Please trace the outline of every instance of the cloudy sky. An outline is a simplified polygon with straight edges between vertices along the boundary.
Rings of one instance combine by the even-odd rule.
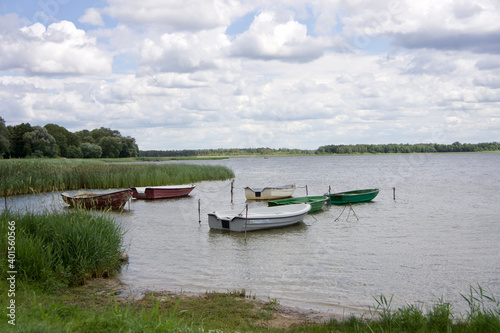
[[[28,122],[32,125],[58,124],[72,131],[108,127],[135,138],[141,150],[264,147],[314,149],[326,144],[388,143],[470,143],[500,141],[500,0],[396,0],[392,1],[334,0],[56,0],[21,0],[0,2],[0,115],[9,126]]]

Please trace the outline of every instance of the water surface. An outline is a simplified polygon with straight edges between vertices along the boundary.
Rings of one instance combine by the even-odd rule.
[[[407,304],[431,306],[441,299],[452,303],[455,312],[464,313],[468,308],[460,294],[468,295],[470,286],[480,286],[500,298],[500,172],[500,154],[423,154],[419,155],[389,155],[235,158],[226,160],[181,162],[229,166],[235,173],[233,205],[230,201],[231,181],[200,182],[188,198],[153,201],[132,200],[129,210],[115,215],[127,232],[125,236],[130,261],[119,277],[133,288],[198,292],[244,290],[249,294],[264,298],[277,298],[281,304],[336,313],[347,313],[372,307],[379,296],[393,297],[393,308]],[[323,211],[307,216],[303,223],[290,227],[244,234],[209,230],[206,213],[225,209],[243,210],[248,202],[250,208],[266,204],[246,201],[243,187],[248,186],[284,185],[297,184],[296,196],[310,195],[367,188],[380,188],[381,192],[373,202],[353,205],[354,212],[341,206],[325,207]],[[43,195],[8,198],[8,205],[19,207],[30,205],[38,207],[49,205],[63,206],[57,193]],[[199,203],[201,208],[201,220],[198,214]]]

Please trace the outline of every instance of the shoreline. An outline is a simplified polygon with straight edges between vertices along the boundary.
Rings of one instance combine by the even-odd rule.
[[[117,301],[125,303],[134,303],[138,304],[150,302],[148,295],[153,294],[156,298],[165,299],[206,299],[208,294],[213,293],[224,294],[224,292],[193,292],[162,290],[154,290],[138,287],[133,289],[117,277],[110,277],[106,278],[95,278],[86,282],[83,286],[79,287],[85,291],[102,297],[114,297]],[[346,319],[355,314],[346,314],[330,313],[316,310],[284,305],[279,304],[279,299],[273,307],[273,313],[272,317],[268,322],[269,327],[278,328],[286,328],[298,325],[304,325],[316,323],[325,323],[333,319],[340,321]],[[253,303],[256,307],[261,307],[265,306],[265,301],[259,298],[244,296],[245,301]]]

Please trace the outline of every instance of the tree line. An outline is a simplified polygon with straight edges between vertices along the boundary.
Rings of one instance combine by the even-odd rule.
[[[108,158],[137,157],[139,154],[139,149],[134,138],[128,136],[123,138],[119,131],[103,127],[89,131],[90,130],[84,130],[73,133],[69,131],[65,128],[55,124],[48,124],[44,126],[32,126],[28,123],[24,123],[12,126],[5,126],[5,120],[0,116],[0,158],[48,157],[51,158],[57,157],[76,158]]]
[[[367,144],[345,145],[328,145],[319,147],[316,153],[319,154],[362,154],[366,153],[371,154],[378,154],[383,153],[387,154],[398,153],[432,153],[455,152],[470,152],[493,151],[500,151],[500,142],[479,143],[475,144],[455,142],[451,144],[424,143],[414,144]]]
[[[242,148],[220,149],[179,150],[154,150],[140,151],[138,156],[145,157],[178,157],[211,156],[228,156],[251,155],[260,155],[264,156],[271,155],[298,155],[357,154],[386,154],[409,153],[432,153],[455,152],[470,152],[493,151],[500,151],[500,142],[479,143],[475,144],[455,142],[452,144],[437,144],[433,143],[407,144],[366,144],[344,145],[328,145],[322,146],[315,150],[290,149],[286,148],[273,149],[271,148]]]
[[[139,156],[144,157],[193,157],[197,156],[201,157],[206,156],[230,156],[253,155],[261,155],[265,156],[270,155],[314,155],[314,150],[291,149],[285,148],[274,149],[261,147],[262,148],[230,148],[208,149],[180,150],[152,150],[140,151]]]

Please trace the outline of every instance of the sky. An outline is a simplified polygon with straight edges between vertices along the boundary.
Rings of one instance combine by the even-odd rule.
[[[58,124],[73,132],[105,127],[135,138],[140,150],[167,150],[265,147],[311,149],[333,144],[440,143],[472,143],[500,141],[500,0],[396,0],[392,1],[334,0],[92,0],[1,0],[0,5],[0,115],[9,126],[28,122],[32,125]]]

